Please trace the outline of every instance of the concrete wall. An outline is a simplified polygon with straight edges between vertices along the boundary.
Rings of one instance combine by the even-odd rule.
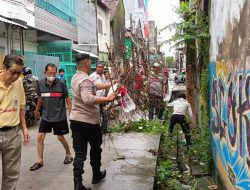
[[[113,38],[114,56],[116,57],[120,57],[123,55],[123,51],[125,36],[124,38],[125,26],[125,12],[124,5],[122,0],[119,0],[113,19],[111,22],[112,22],[112,30]]]
[[[250,186],[250,45],[249,41],[250,21],[250,4],[249,0],[229,0],[225,1],[211,0],[210,25],[211,40],[210,53],[210,76],[211,108],[211,125],[213,155],[216,166],[222,180],[227,190],[236,189],[248,190]]]

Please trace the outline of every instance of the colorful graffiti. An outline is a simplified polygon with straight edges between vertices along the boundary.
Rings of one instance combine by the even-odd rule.
[[[215,63],[210,63],[210,70],[211,114],[211,123],[210,123],[213,140],[213,154],[216,165],[222,179],[227,189],[240,189],[245,190],[250,189],[250,69],[246,72],[240,71],[232,73],[232,69],[227,68],[226,64],[222,62]]]

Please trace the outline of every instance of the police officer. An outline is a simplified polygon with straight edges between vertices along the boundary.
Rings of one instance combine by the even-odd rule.
[[[93,173],[92,183],[95,184],[99,183],[106,175],[106,171],[100,171],[101,163],[101,151],[102,137],[100,125],[100,112],[98,104],[112,101],[116,97],[115,93],[112,93],[106,97],[100,97],[96,96],[96,90],[101,89],[106,89],[111,87],[111,83],[107,83],[103,84],[95,83],[88,75],[91,68],[91,62],[89,54],[80,54],[76,56],[77,67],[78,69],[76,74],[72,77],[71,84],[73,97],[72,104],[72,110],[70,116],[72,133],[73,143],[73,147],[75,152],[74,167],[74,190],[88,190],[89,188],[84,187],[82,183],[83,165],[87,155],[87,144],[89,143],[91,147],[90,152],[90,163],[92,167]]]

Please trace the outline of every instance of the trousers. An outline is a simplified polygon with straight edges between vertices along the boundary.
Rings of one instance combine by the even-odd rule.
[[[148,109],[149,115],[148,114],[149,120],[152,120],[154,117],[154,115],[157,115],[157,118],[160,120],[162,120],[162,118],[164,110],[164,106],[163,97],[154,95],[153,94],[149,94],[149,106],[148,104],[149,111]]]
[[[21,135],[18,127],[17,127],[7,131],[0,131],[0,152],[2,160],[2,185],[1,190],[15,190],[15,189],[17,185],[20,173],[21,157],[21,145],[22,147],[21,140]]]
[[[90,150],[90,162],[93,172],[93,174],[98,173],[100,172],[101,162],[101,156],[102,148],[101,150],[102,139],[102,135],[101,131],[100,124],[91,124],[83,122],[71,120],[71,126],[73,142],[73,148],[75,153],[75,157],[73,163],[73,170],[74,180],[77,181],[82,180],[82,175],[84,172],[84,161],[86,160],[88,147],[88,142],[89,144],[91,149]]]
[[[104,106],[106,106],[104,104],[100,104],[100,112],[102,120],[101,121],[101,129],[102,133],[106,133],[107,132],[108,122],[108,115],[107,111],[104,110]]]
[[[184,132],[186,140],[187,145],[190,145],[192,143],[191,140],[190,132],[190,128],[185,116],[184,115],[180,115],[174,114],[173,116],[172,114],[170,121],[169,134],[172,134],[173,132],[173,131],[175,124],[180,124],[181,127],[183,132]]]

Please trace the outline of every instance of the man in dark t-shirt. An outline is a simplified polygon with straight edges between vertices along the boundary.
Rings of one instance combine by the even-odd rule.
[[[68,96],[68,91],[64,82],[55,77],[57,72],[57,67],[53,64],[49,63],[45,68],[45,72],[46,78],[38,82],[38,96],[39,96],[35,113],[35,118],[40,118],[39,110],[42,105],[43,108],[37,141],[38,160],[30,169],[31,171],[36,170],[43,166],[43,159],[44,141],[46,133],[51,133],[53,128],[54,135],[57,135],[57,139],[61,142],[66,152],[66,156],[64,160],[64,164],[68,164],[73,161],[69,147],[68,143],[65,138],[64,135],[69,133],[68,123],[67,122],[66,109],[65,100],[67,104],[70,112],[71,112],[71,102]]]

